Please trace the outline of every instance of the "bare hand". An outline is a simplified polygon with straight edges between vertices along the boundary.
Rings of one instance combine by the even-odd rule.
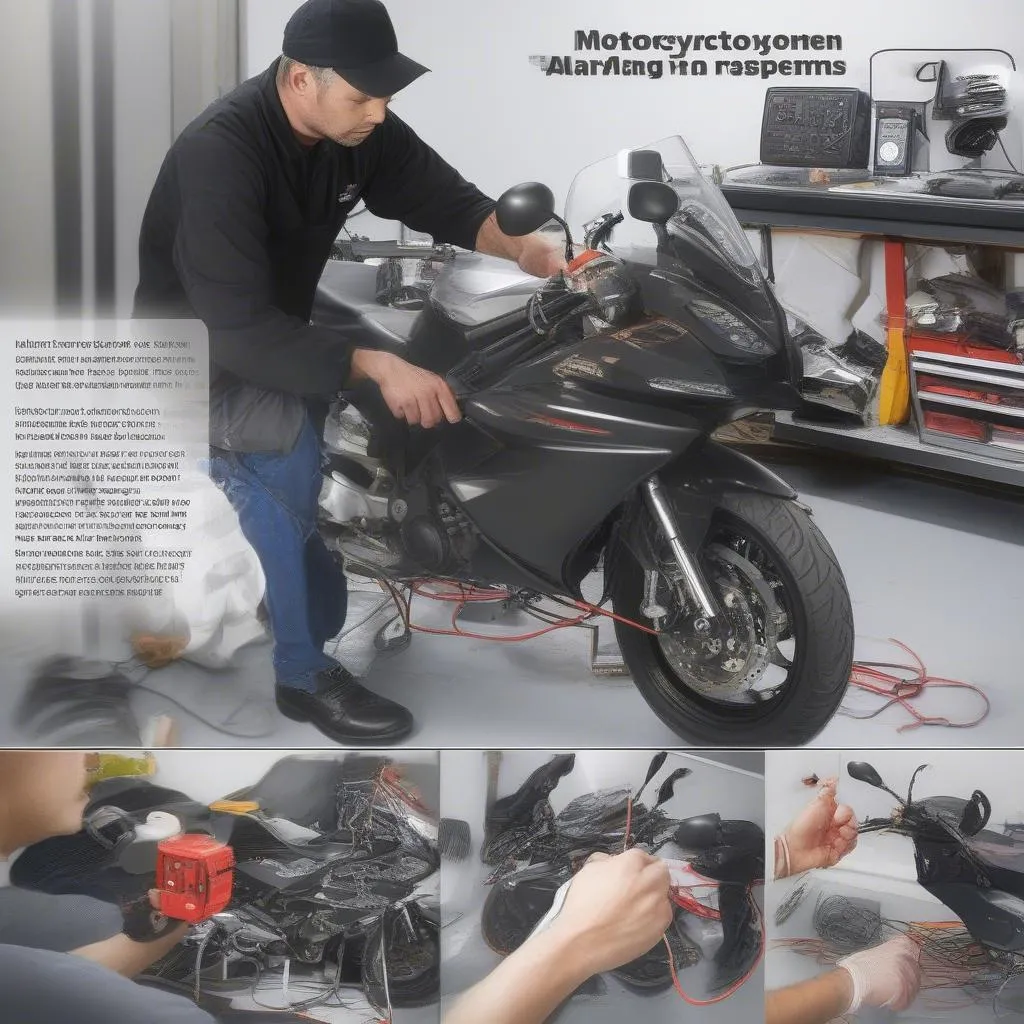
[[[449,423],[456,423],[462,418],[459,406],[448,384],[439,376],[410,363],[393,354],[358,348],[352,355],[352,378],[356,380],[368,378],[376,382],[389,409],[396,418],[403,419],[411,425],[418,425],[430,429],[446,419]]]
[[[858,835],[856,819],[852,807],[837,804],[836,795],[837,780],[833,777],[822,781],[817,796],[800,813],[786,829],[782,837],[788,853],[788,874],[792,875],[811,869],[832,867],[856,847]]]
[[[591,975],[617,968],[652,949],[659,942],[672,921],[673,911],[669,896],[670,879],[668,866],[662,860],[636,849],[613,857],[595,853],[572,881],[562,909],[550,927],[552,933],[557,932],[571,948],[585,958]]]
[[[563,251],[540,234],[532,234],[522,237],[521,242],[522,247],[517,262],[519,267],[526,273],[539,278],[551,278],[566,268],[566,264]]]

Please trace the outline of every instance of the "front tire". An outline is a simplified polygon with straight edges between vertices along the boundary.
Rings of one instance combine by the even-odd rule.
[[[641,694],[661,720],[681,737],[697,745],[736,746],[800,746],[812,740],[835,715],[848,686],[853,659],[854,634],[851,602],[843,573],[829,544],[803,508],[789,500],[758,494],[733,494],[724,497],[717,508],[699,560],[707,569],[709,553],[722,549],[723,537],[741,537],[758,552],[761,565],[769,565],[773,590],[785,612],[786,628],[795,643],[795,653],[788,666],[785,683],[769,698],[743,702],[716,698],[713,686],[698,686],[666,656],[665,641],[619,621],[615,628],[623,657]],[[609,589],[617,615],[648,625],[640,609],[644,602],[645,572],[634,553],[623,544],[616,552]]]

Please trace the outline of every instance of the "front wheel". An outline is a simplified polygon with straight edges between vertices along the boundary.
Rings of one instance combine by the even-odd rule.
[[[723,497],[698,555],[703,571],[725,615],[725,634],[709,632],[675,576],[667,544],[644,507],[638,513],[647,520],[630,532],[643,540],[644,556],[632,544],[619,546],[611,569],[610,592],[616,614],[659,630],[657,636],[616,621],[618,643],[636,686],[660,719],[681,737],[698,745],[797,746],[808,742],[822,730],[839,708],[851,675],[854,638],[852,608],[844,576],[829,545],[806,511],[794,502],[758,493]]]

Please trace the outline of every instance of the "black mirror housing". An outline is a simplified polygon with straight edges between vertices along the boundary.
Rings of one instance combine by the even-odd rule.
[[[639,221],[662,225],[666,224],[679,209],[680,201],[675,189],[669,184],[659,181],[637,181],[629,188],[628,209],[630,216]]]
[[[850,777],[858,781],[863,782],[875,788],[884,789],[884,783],[879,774],[873,766],[866,762],[850,762],[846,768]]]
[[[535,232],[555,216],[555,201],[553,193],[547,186],[537,182],[530,182],[514,186],[502,194],[497,203],[496,210],[497,223],[503,233],[512,237],[521,237]]]

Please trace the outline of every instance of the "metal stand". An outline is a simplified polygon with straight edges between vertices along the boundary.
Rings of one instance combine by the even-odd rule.
[[[595,624],[588,627],[591,632],[591,639],[589,659],[591,672],[594,676],[606,678],[613,677],[629,677],[630,673],[625,663],[619,646],[613,630],[609,630],[603,637],[600,626]]]

